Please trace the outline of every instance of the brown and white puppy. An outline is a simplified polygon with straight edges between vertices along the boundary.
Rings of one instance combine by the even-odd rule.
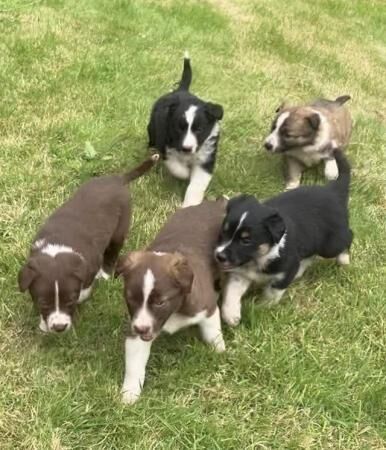
[[[76,306],[90,295],[94,280],[99,277],[108,278],[108,274],[112,271],[127,234],[131,218],[130,197],[127,184],[149,170],[159,158],[159,155],[154,155],[138,167],[125,175],[116,175],[97,177],[85,183],[78,189],[73,197],[68,200],[51,215],[40,229],[35,238],[27,261],[20,271],[18,277],[19,287],[22,292],[28,290],[40,314],[40,329],[45,332],[63,332],[71,327]]]
[[[334,101],[319,99],[305,106],[281,106],[277,111],[277,116],[273,122],[271,132],[265,140],[264,145],[269,152],[282,154],[287,165],[286,184],[286,189],[292,189],[299,186],[304,168],[313,166],[323,161],[325,166],[324,170],[325,176],[329,181],[338,178],[338,170],[336,162],[332,154],[335,149],[345,149],[351,136],[352,124],[350,113],[344,105],[351,97],[347,95],[336,98]]]
[[[203,340],[211,345],[218,353],[225,350],[217,301],[218,295],[213,287],[218,274],[214,261],[213,253],[225,211],[226,201],[222,199],[217,201],[205,201],[200,205],[178,210],[168,221],[151,245],[144,251],[133,252],[120,259],[116,272],[124,277],[124,295],[131,318],[131,329],[125,343],[125,375],[122,390],[123,402],[130,404],[137,400],[141,392],[145,377],[145,371],[152,343],[162,330],[172,334],[182,328],[193,325],[199,326]]]

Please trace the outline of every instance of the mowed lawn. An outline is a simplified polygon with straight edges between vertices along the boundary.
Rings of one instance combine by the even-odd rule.
[[[386,204],[385,200],[386,142],[386,5],[383,0],[222,0],[198,1],[52,0],[42,1],[6,0],[0,6],[0,400],[0,449],[174,449],[386,449]],[[349,105],[356,123],[348,153],[353,169],[350,209],[354,240],[351,266],[339,269],[333,261],[319,261],[291,287],[278,308],[264,309],[258,306],[260,290],[253,290],[245,299],[241,326],[235,329],[224,326],[227,352],[218,356],[198,339],[195,329],[160,338],[153,347],[142,397],[136,406],[126,407],[120,403],[126,314],[120,279],[98,283],[91,300],[81,307],[75,329],[64,336],[45,336],[37,330],[38,319],[27,296],[18,293],[16,277],[38,225],[82,183],[93,175],[123,171],[141,161],[146,155],[146,125],[151,104],[162,93],[167,92],[180,77],[184,49],[189,49],[193,68],[193,91],[206,99],[223,104],[225,111],[217,168],[207,196],[245,192],[264,198],[283,190],[281,161],[261,149],[275,110],[282,101],[301,102],[320,96],[352,95]],[[161,166],[133,184],[134,219],[126,249],[140,249],[150,242],[168,216],[181,202],[186,184],[172,179]],[[308,171],[304,183],[324,183],[321,171]]]

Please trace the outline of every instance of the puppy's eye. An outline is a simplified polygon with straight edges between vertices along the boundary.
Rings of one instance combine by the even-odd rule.
[[[157,307],[161,307],[165,305],[166,303],[165,299],[161,298],[158,298],[153,300],[152,304]]]
[[[252,242],[251,238],[248,236],[244,236],[246,237],[241,237],[240,240],[241,244],[244,245],[250,245]]]

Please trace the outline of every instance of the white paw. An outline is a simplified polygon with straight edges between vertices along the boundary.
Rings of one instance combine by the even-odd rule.
[[[234,305],[229,306],[225,305],[224,304],[221,310],[221,314],[223,319],[228,325],[233,327],[237,326],[240,322],[241,318],[241,311],[239,307],[235,307]]]
[[[285,187],[285,191],[287,191],[298,188],[300,184],[299,182],[289,182],[291,183],[287,183]]]
[[[285,289],[276,289],[269,285],[264,290],[264,298],[261,304],[268,307],[277,305],[280,301],[285,291]]]
[[[326,179],[332,181],[332,180],[336,180],[338,177],[339,173],[337,165],[335,159],[334,160],[330,160],[325,163],[325,168],[324,172]]]
[[[350,263],[350,257],[349,253],[345,253],[347,252],[343,253],[342,253],[337,256],[336,260],[339,265],[349,265]]]
[[[186,197],[185,197],[184,201],[182,205],[182,208],[199,205],[203,200],[203,198],[204,194],[198,194],[196,195],[190,195]]]
[[[215,352],[220,353],[224,352],[226,350],[225,343],[222,336],[221,336],[212,344],[215,351]]]
[[[101,279],[108,280],[110,277],[111,276],[107,273],[101,268],[98,272],[95,277],[97,279]]]
[[[137,390],[136,391],[132,390],[125,390],[127,391],[122,391],[122,403],[129,405],[131,405],[137,402],[140,396],[140,394],[141,392]]]
[[[48,333],[48,328],[46,323],[42,316],[40,318],[39,328],[42,332],[47,333]]]

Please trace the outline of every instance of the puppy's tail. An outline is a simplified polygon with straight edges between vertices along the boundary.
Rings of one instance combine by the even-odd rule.
[[[347,159],[343,153],[340,149],[334,149],[333,155],[336,161],[339,173],[338,178],[330,183],[333,188],[345,202],[347,202],[351,177],[351,168],[349,163]]]
[[[184,90],[188,91],[192,80],[192,71],[190,62],[190,58],[188,52],[185,52],[184,57],[184,62],[182,76],[178,86],[177,90]]]
[[[123,175],[123,176],[125,183],[129,183],[134,180],[145,174],[147,172],[154,166],[159,159],[160,155],[156,153],[129,172]]]
[[[337,104],[342,105],[351,99],[352,98],[348,95],[342,95],[344,96],[340,96],[335,99],[335,103],[339,103]]]

